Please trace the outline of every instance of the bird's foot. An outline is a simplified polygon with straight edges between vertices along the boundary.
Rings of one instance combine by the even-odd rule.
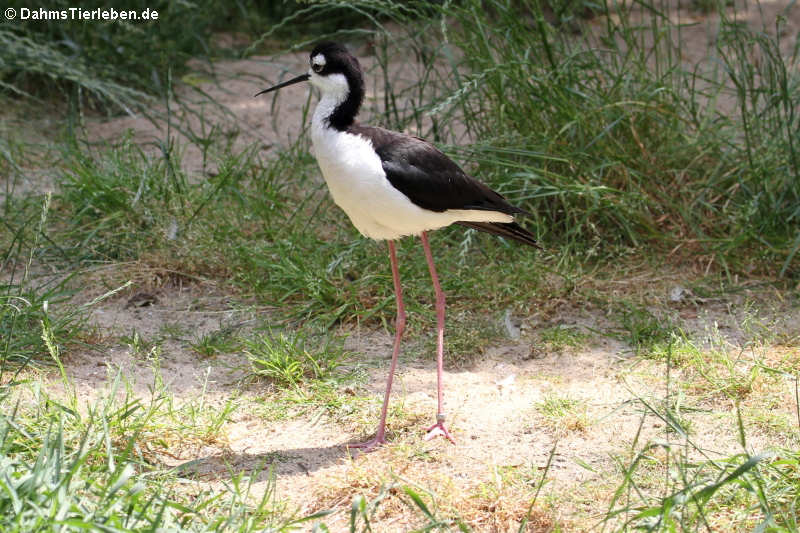
[[[437,423],[427,428],[426,433],[424,440],[428,441],[433,439],[439,436],[443,436],[452,443],[455,444],[456,442],[447,429],[444,424],[445,416],[440,413],[437,417]]]
[[[347,444],[346,446],[348,450],[353,449],[357,450],[359,454],[360,453],[368,453],[377,450],[381,446],[386,443],[385,437],[382,435],[376,435],[375,437],[367,441],[360,443]]]

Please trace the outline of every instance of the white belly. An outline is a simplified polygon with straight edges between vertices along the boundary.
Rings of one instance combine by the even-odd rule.
[[[439,212],[425,210],[412,203],[405,195],[393,187],[386,177],[380,159],[367,138],[325,127],[315,119],[312,123],[312,139],[316,158],[335,203],[343,209],[359,232],[366,236],[377,240],[394,239],[444,227],[458,221],[510,222],[513,217],[499,212],[468,210],[450,210]]]

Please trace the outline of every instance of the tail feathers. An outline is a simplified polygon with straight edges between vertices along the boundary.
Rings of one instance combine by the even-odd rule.
[[[496,235],[512,239],[539,249],[542,249],[535,239],[533,234],[521,226],[514,222],[507,223],[491,222],[470,222],[460,221],[456,223],[464,226]]]

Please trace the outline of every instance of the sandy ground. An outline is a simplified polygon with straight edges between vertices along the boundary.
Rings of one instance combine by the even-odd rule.
[[[538,481],[553,451],[546,494],[563,502],[537,518],[543,532],[558,522],[569,530],[575,513],[584,517],[573,526],[580,529],[602,514],[615,466],[614,457],[626,457],[637,430],[641,441],[670,439],[662,419],[644,415],[639,398],[658,405],[666,395],[663,364],[635,357],[630,347],[610,337],[594,335],[585,346],[550,350],[529,333],[554,324],[585,332],[614,330],[602,309],[581,310],[565,302],[543,321],[534,317],[513,317],[528,332],[516,340],[507,339],[486,350],[472,366],[445,372],[447,421],[458,443],[423,440],[425,426],[433,422],[435,411],[435,357],[402,357],[392,400],[394,415],[389,417],[390,445],[376,452],[361,456],[350,454],[345,444],[366,439],[378,416],[392,339],[390,332],[349,329],[347,347],[354,355],[353,365],[367,364],[363,393],[373,397],[359,417],[365,424],[318,407],[303,415],[278,420],[263,416],[257,406],[274,391],[268,382],[245,380],[250,369],[242,353],[203,358],[191,349],[190,342],[205,333],[233,324],[245,324],[261,312],[239,309],[210,286],[196,285],[114,297],[94,308],[92,321],[112,344],[95,352],[70,354],[67,368],[82,406],[105,394],[111,379],[121,372],[131,392],[146,399],[162,385],[176,404],[195,402],[217,410],[233,399],[237,407],[212,440],[191,439],[151,450],[158,463],[180,469],[181,475],[201,486],[220,488],[233,472],[260,472],[254,492],[267,488],[269,468],[275,469],[277,494],[301,515],[331,508],[338,511],[324,520],[332,531],[347,531],[351,498],[359,493],[371,498],[394,483],[415,482],[438,495],[442,514],[458,513],[477,531],[510,531],[524,515],[531,490],[507,481],[509,476]],[[752,337],[741,325],[751,320],[744,296],[680,307],[685,329],[698,339],[710,330],[717,331],[735,347]],[[740,453],[732,401],[711,398],[704,406],[708,410],[691,415],[694,443],[714,458]],[[407,531],[421,520],[419,514],[396,498],[383,506],[376,519],[381,531]],[[800,336],[800,309],[776,303],[757,319],[787,337]],[[565,418],[553,424],[540,409],[545,399],[562,396],[581,402],[578,419]],[[792,438],[750,427],[748,450],[758,452],[794,442]],[[177,323],[182,331],[161,342],[157,359],[130,347],[133,331],[145,339],[156,339]],[[785,405],[792,405],[792,385],[787,382],[784,390],[774,391]],[[663,286],[674,287],[680,277]],[[51,387],[59,388],[57,375]],[[143,300],[151,305],[135,307]]]
[[[656,363],[633,359],[630,347],[603,336],[583,347],[552,352],[537,350],[530,336],[493,345],[473,367],[446,372],[446,407],[457,444],[422,441],[423,427],[432,422],[435,411],[435,369],[433,356],[401,362],[393,403],[402,406],[402,417],[390,419],[391,445],[371,454],[353,459],[343,445],[368,436],[356,425],[333,418],[324,411],[273,423],[246,408],[234,411],[214,442],[176,447],[158,456],[165,466],[182,466],[188,477],[213,486],[234,472],[274,464],[279,498],[286,498],[302,513],[333,508],[337,513],[325,519],[332,531],[344,531],[351,499],[357,492],[374,496],[382,485],[401,479],[426,481],[428,489],[441,494],[442,509],[459,511],[476,531],[508,531],[528,506],[515,499],[530,493],[510,488],[499,479],[509,471],[530,473],[530,479],[537,479],[555,448],[547,491],[552,494],[573,494],[569,504],[541,519],[541,530],[579,510],[585,516],[600,516],[604,510],[597,497],[605,475],[614,470],[612,456],[624,453],[642,423],[643,438],[664,435],[664,425],[652,416],[643,420],[641,407],[629,402],[637,397],[662,398],[661,384],[651,378],[661,372]],[[234,394],[245,404],[268,394],[267,384],[241,381],[249,372],[242,353],[203,359],[189,347],[190,340],[222,326],[252,320],[260,311],[243,310],[211,285],[141,287],[95,306],[90,320],[111,348],[69,355],[67,369],[82,402],[92,402],[119,370],[136,393],[145,396],[159,379],[178,402],[203,397],[209,405],[222,405]],[[197,77],[178,92],[185,107],[175,106],[172,134],[180,145],[205,128],[216,127],[239,147],[260,143],[265,151],[279,148],[302,129],[303,112],[309,104],[307,90],[282,91],[277,99],[252,97],[255,92],[307,69],[305,53],[214,64],[215,82]],[[348,348],[369,363],[366,387],[374,397],[366,415],[377,420],[391,340],[391,332],[351,330]],[[154,149],[166,136],[166,125],[140,116],[93,121],[88,126],[92,140],[113,140],[130,131],[135,141]],[[579,399],[585,407],[585,427],[560,428],[549,426],[536,406],[553,393]],[[721,422],[710,414],[697,414],[694,422],[705,429],[697,435],[699,444],[724,455],[739,452],[731,416]],[[689,63],[702,61],[716,22],[687,11],[680,15]],[[744,338],[727,304],[719,303],[688,314],[685,322],[697,332],[718,324],[729,324],[725,333],[735,344]],[[554,323],[603,331],[611,326],[602,312],[567,308],[545,324],[531,317],[518,317],[533,329]],[[173,335],[162,343],[157,363],[134,352],[121,338],[136,333],[151,339],[176,322],[186,334]],[[396,504],[387,504],[379,515],[380,531],[406,531],[418,515]],[[772,21],[788,4],[764,2],[740,7],[738,14],[750,24],[758,24],[760,14]],[[188,171],[199,175],[209,171],[197,146],[188,144],[185,160]],[[789,51],[800,28],[799,8],[792,5],[786,27],[785,51]],[[777,445],[772,435],[754,433],[749,445],[755,450]],[[156,291],[148,306],[131,303],[138,291]],[[399,66],[393,71],[397,77],[414,76],[413,66]],[[367,98],[375,102],[382,96],[372,84]],[[361,58],[370,72],[375,68],[375,59],[367,56]],[[787,316],[787,329],[797,328],[798,316]],[[265,473],[258,483],[266,486]]]

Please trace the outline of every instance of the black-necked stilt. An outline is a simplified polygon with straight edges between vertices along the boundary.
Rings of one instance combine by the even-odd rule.
[[[311,133],[316,158],[335,203],[343,209],[357,229],[365,236],[378,240],[388,240],[397,307],[396,333],[380,421],[375,437],[367,442],[350,446],[371,450],[385,442],[385,425],[389,398],[405,321],[405,315],[394,240],[407,235],[420,235],[435,292],[437,320],[437,381],[438,407],[435,424],[427,429],[426,439],[443,436],[455,443],[444,423],[442,382],[445,299],[438,280],[426,232],[456,223],[538,247],[533,235],[513,221],[514,215],[528,213],[508,203],[500,194],[469,176],[449,158],[432,145],[422,139],[376,127],[361,125],[354,121],[364,98],[364,80],[358,60],[340,44],[328,42],[317,45],[310,55],[310,69],[307,73],[260,92],[256,96],[307,80],[321,91],[321,98],[313,114]]]

